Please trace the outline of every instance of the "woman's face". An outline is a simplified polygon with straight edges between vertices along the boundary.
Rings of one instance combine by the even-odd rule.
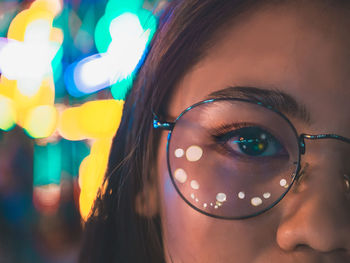
[[[204,57],[183,79],[176,88],[168,108],[169,119],[175,118],[187,107],[206,98],[211,93],[233,86],[247,86],[270,90],[278,90],[293,97],[297,103],[304,106],[310,117],[308,122],[286,114],[299,133],[318,134],[331,132],[350,138],[350,48],[349,27],[344,15],[326,9],[311,7],[278,6],[260,10],[246,18],[235,22],[235,24],[215,39],[215,44]],[[302,158],[303,164],[308,163],[300,183],[293,188],[278,205],[258,216],[242,220],[223,220],[210,217],[196,211],[183,201],[173,186],[167,169],[166,152],[167,131],[162,134],[158,155],[158,174],[163,237],[167,262],[241,262],[245,263],[280,262],[288,263],[295,262],[350,262],[350,197],[344,179],[344,174],[350,175],[349,148],[344,142],[333,140],[306,141],[306,153]]]

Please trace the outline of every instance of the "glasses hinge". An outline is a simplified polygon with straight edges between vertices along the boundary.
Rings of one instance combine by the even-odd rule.
[[[166,122],[162,122],[160,121],[156,118],[154,118],[153,122],[153,126],[156,130],[157,129],[172,130],[174,126],[174,123]]]

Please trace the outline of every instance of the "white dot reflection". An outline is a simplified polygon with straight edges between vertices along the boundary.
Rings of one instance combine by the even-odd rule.
[[[218,205],[215,205],[214,208],[217,209],[218,207]]]
[[[210,203],[210,206],[213,206],[213,203]]]
[[[175,153],[174,153],[177,158],[181,158],[184,154],[184,150],[180,148],[179,148],[175,150]]]
[[[192,180],[190,184],[191,186],[194,190],[198,190],[199,188],[199,184],[196,180]]]
[[[194,193],[191,193],[191,198],[194,199],[195,199],[195,197]]]
[[[194,199],[196,200],[194,201],[199,202],[199,199],[197,198]]]
[[[285,187],[287,184],[287,183],[286,179],[281,179],[280,181],[280,185],[281,187]]]
[[[258,206],[262,204],[262,199],[258,197],[255,197],[251,199],[251,204],[254,206]]]
[[[220,207],[224,204],[223,203],[218,201],[216,201],[216,205]]]
[[[267,192],[263,194],[263,196],[266,200],[267,199],[271,197],[271,193]]]
[[[239,192],[238,195],[239,200],[240,199],[244,199],[245,197],[245,193],[243,192]]]
[[[175,179],[181,183],[185,183],[187,179],[187,175],[185,171],[183,169],[179,168],[177,169],[176,169],[174,173]]]
[[[201,147],[195,145],[191,145],[186,151],[186,157],[188,161],[193,162],[197,161],[202,157],[203,151]]]
[[[225,202],[227,197],[226,198],[226,194],[222,193],[218,193],[216,197],[216,200],[219,202]]]
[[[207,203],[204,203],[203,206],[205,209],[207,207]]]

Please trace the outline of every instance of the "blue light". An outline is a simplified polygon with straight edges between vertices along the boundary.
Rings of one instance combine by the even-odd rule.
[[[109,30],[112,40],[108,47],[107,52],[100,54],[96,54],[86,58],[70,66],[65,73],[65,81],[70,95],[78,97],[95,92],[113,85],[127,78],[132,74],[142,57],[145,50],[151,34],[151,29],[144,30],[137,15],[132,13],[126,12],[114,19],[110,24]]]

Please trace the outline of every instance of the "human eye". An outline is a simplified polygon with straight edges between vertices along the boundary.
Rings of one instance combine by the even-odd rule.
[[[216,135],[214,137],[219,147],[227,153],[233,155],[237,157],[255,159],[260,157],[271,158],[277,158],[289,156],[283,145],[272,133],[268,131],[264,128],[253,124],[235,124],[219,128]]]

